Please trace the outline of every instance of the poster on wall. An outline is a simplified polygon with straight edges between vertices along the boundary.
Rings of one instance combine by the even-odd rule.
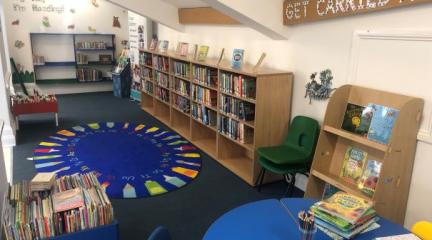
[[[129,53],[132,65],[133,64],[139,64],[139,49],[145,47],[147,42],[146,35],[146,31],[145,27],[146,23],[146,18],[145,18],[130,11],[128,13],[129,36],[129,46],[130,50]]]

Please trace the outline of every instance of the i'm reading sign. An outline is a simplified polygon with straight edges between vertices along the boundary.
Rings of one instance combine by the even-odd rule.
[[[352,15],[399,7],[429,2],[432,2],[432,0],[285,0],[283,7],[283,21],[284,25],[292,25],[307,22],[322,20],[332,18]]]

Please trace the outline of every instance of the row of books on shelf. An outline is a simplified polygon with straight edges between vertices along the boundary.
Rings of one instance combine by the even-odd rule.
[[[241,142],[242,143],[251,143],[253,140],[253,129],[233,119],[224,116],[220,116],[219,119],[219,132],[233,139]]]
[[[153,67],[158,70],[168,72],[169,70],[169,61],[167,57],[157,56],[153,56]]]
[[[372,202],[345,192],[339,191],[332,195],[314,204],[310,208],[310,210],[314,215],[315,222],[318,228],[328,235],[333,239],[351,239],[360,234],[376,229],[381,226],[377,223],[379,219],[374,208],[374,203]]]
[[[139,57],[139,64],[142,65],[152,66],[152,57],[150,53],[142,52],[140,52]]]
[[[156,71],[155,74],[155,80],[158,85],[161,86],[168,88],[169,88],[169,76],[166,74],[159,72]]]
[[[94,81],[98,81],[102,80],[102,72],[99,70],[91,68],[79,68],[81,69],[77,69],[78,80],[81,82]]]
[[[255,105],[251,103],[244,101],[228,96],[226,96],[222,95],[220,99],[220,111],[226,114],[237,118],[241,120],[249,121],[253,121],[255,118]]]
[[[77,52],[76,57],[77,64],[88,64],[88,55],[83,54],[79,53],[78,54]]]
[[[76,43],[76,47],[79,49],[106,49],[107,47],[107,43],[102,41],[84,41],[82,42],[78,42]]]
[[[217,104],[217,92],[213,90],[208,89],[197,85],[192,85],[191,91],[191,95],[193,100],[198,102],[203,103],[209,106],[216,106]]]
[[[193,77],[195,81],[201,84],[212,87],[217,88],[218,84],[217,83],[217,78],[218,76],[217,69],[199,66],[197,65],[193,65],[192,67]]]
[[[245,98],[253,99],[254,100],[256,96],[256,79],[254,78],[236,74],[227,72],[222,72],[220,76],[220,87],[222,91],[237,96]]]
[[[178,95],[173,95],[173,103],[176,108],[181,110],[181,111],[185,113],[189,113],[190,111],[190,103],[189,99],[186,98]]]
[[[143,89],[142,90],[147,93],[151,95],[153,95],[153,83],[149,81],[145,80],[143,80],[142,87]]]
[[[341,128],[345,130],[359,135],[382,144],[388,144],[391,137],[392,130],[395,123],[399,114],[399,110],[390,107],[379,105],[380,104],[369,103],[366,107],[351,103],[348,103],[346,109],[343,122]]]
[[[204,106],[204,105],[193,103],[191,109],[191,111],[192,117],[200,121],[206,125],[213,126],[213,127],[217,125],[217,113],[214,111]]]
[[[174,90],[181,94],[185,96],[189,96],[190,90],[190,83],[180,79],[176,78],[174,80]]]
[[[167,103],[171,102],[169,100],[169,91],[163,88],[157,87],[156,86],[155,96],[159,99]]]
[[[173,70],[175,75],[177,76],[181,76],[185,78],[189,78],[190,74],[190,67],[189,63],[184,62],[174,61],[173,64]]]
[[[349,145],[345,153],[343,164],[341,169],[340,176],[347,182],[354,185],[366,195],[370,197],[373,196],[378,183],[382,165],[382,162],[375,159],[368,158],[368,154],[366,151]]]
[[[140,74],[141,78],[145,78],[152,79],[153,77],[153,71],[150,69],[143,66],[141,66],[140,69]]]
[[[3,225],[7,239],[13,240],[20,239],[26,240],[47,238],[84,230],[112,223],[113,219],[113,209],[110,201],[103,188],[99,183],[95,174],[93,172],[84,174],[76,174],[59,178],[54,183],[48,190],[36,191],[32,190],[31,185],[27,180],[13,185],[5,195],[3,218]]]

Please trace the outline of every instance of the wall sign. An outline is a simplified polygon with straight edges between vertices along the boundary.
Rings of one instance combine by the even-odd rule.
[[[285,0],[283,6],[283,21],[284,25],[292,25],[307,22],[317,21],[331,18],[354,15],[362,13],[366,13],[376,11],[417,4],[429,2],[432,2],[432,0]]]

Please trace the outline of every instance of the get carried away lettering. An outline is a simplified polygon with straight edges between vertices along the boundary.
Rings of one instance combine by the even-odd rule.
[[[432,0],[285,0],[283,7],[283,21],[285,25],[299,24],[299,23],[315,21],[338,17],[346,16],[383,10],[404,6],[413,5],[423,3],[432,2]]]
[[[390,0],[376,0],[378,1],[370,0],[317,0],[316,3],[316,12],[318,16],[325,16],[329,14],[346,13],[350,12],[354,13],[358,10],[367,9],[373,9],[379,7],[385,7]],[[295,19],[299,19],[308,17],[308,8],[310,1],[306,0],[300,2],[288,3],[285,12],[286,17],[290,20]]]

